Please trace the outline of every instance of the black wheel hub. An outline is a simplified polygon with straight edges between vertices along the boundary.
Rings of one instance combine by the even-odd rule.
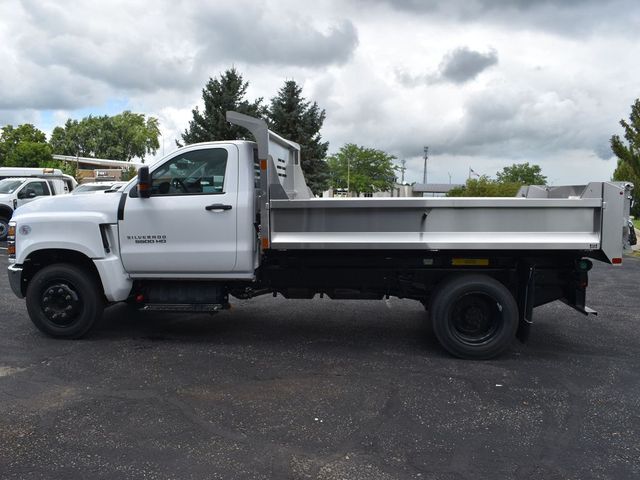
[[[8,224],[3,221],[0,221],[0,239],[5,239],[8,233]]]
[[[57,283],[47,287],[44,291],[41,298],[41,304],[42,310],[49,321],[60,326],[68,326],[76,319],[81,307],[81,303],[77,292],[69,285],[65,283]]]
[[[499,329],[501,324],[501,305],[488,295],[477,293],[467,294],[460,298],[450,312],[450,323],[454,336],[460,341],[469,345],[479,345],[488,342],[496,333]]]

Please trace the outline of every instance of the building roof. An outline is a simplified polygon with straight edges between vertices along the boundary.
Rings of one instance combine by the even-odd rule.
[[[59,160],[97,166],[98,167],[110,167],[117,168],[138,167],[142,165],[142,163],[135,161],[127,161],[117,160],[75,156],[59,155],[54,154],[52,158]]]

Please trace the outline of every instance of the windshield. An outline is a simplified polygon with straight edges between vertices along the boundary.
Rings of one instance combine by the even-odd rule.
[[[15,180],[17,179],[5,179],[0,181],[0,194],[9,194],[13,193],[23,184],[25,180],[23,179]]]

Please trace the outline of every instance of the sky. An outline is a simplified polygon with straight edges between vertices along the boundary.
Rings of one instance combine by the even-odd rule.
[[[119,113],[125,109],[159,118],[162,136],[156,158],[171,152],[192,116],[191,110],[201,103],[201,90],[209,79],[234,66],[249,83],[248,98],[273,98],[286,80],[294,80],[303,87],[303,95],[327,111],[322,137],[330,143],[329,154],[348,142],[380,149],[407,161],[406,182],[423,182],[423,146],[429,146],[427,182],[464,183],[470,170],[491,176],[510,164],[527,162],[540,165],[551,184],[573,184],[610,179],[616,163],[608,144],[612,134],[621,134],[620,120],[629,116],[631,103],[640,96],[640,2],[633,0],[322,0],[311,2],[296,0],[135,0],[1,0],[0,11],[0,125],[32,123],[48,134],[70,118]]]

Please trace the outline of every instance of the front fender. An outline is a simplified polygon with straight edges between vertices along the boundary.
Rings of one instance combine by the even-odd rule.
[[[92,259],[104,258],[107,253],[104,246],[100,232],[100,225],[107,223],[109,219],[107,215],[97,212],[77,212],[73,214],[66,212],[48,212],[45,217],[39,213],[31,213],[21,214],[19,209],[12,220],[17,223],[16,234],[16,263],[21,265],[31,253],[39,250],[52,249],[60,249],[77,251]]]

